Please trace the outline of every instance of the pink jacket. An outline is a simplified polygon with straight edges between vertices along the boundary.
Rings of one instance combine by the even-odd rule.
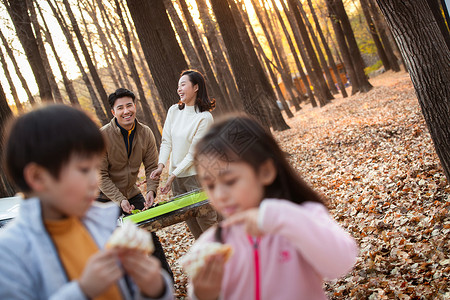
[[[347,273],[355,263],[358,251],[357,246],[353,238],[338,225],[330,216],[326,208],[318,203],[308,202],[298,205],[287,200],[265,199],[260,206],[259,226],[266,233],[259,240],[249,237],[241,224],[222,231],[223,242],[233,247],[234,253],[226,264],[220,299],[225,300],[244,300],[303,299],[308,300],[327,299],[322,287],[323,279],[332,279],[337,278]],[[215,227],[205,232],[192,247],[199,247],[214,240]],[[195,299],[191,284],[189,294]]]

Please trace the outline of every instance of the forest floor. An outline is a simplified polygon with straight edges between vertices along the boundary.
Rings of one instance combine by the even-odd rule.
[[[356,240],[360,248],[359,256],[356,265],[350,273],[340,279],[325,282],[324,287],[330,299],[450,299],[450,185],[446,180],[421,112],[409,75],[404,72],[394,73],[388,72],[369,80],[374,87],[369,93],[359,93],[347,98],[337,98],[322,108],[313,108],[308,103],[290,119],[286,119],[291,129],[273,133],[284,151],[288,153],[290,162],[313,187],[324,195],[331,214]],[[176,298],[184,300],[186,293],[186,278],[177,261],[192,246],[193,238],[184,224],[178,224],[157,231],[175,275]]]

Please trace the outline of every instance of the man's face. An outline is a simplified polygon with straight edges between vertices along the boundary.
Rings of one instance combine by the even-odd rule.
[[[116,118],[120,126],[127,130],[129,130],[132,128],[135,121],[136,110],[136,106],[131,97],[125,96],[117,99],[112,110],[112,113]]]

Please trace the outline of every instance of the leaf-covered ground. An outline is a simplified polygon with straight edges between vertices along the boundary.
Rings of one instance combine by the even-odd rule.
[[[436,154],[408,74],[404,72],[396,73],[389,72],[370,80],[374,87],[369,93],[355,95],[346,99],[338,98],[323,108],[312,108],[308,104],[292,118],[287,120],[291,130],[274,133],[282,148],[288,153],[291,163],[311,185],[325,196],[330,212],[335,219],[355,237],[361,249],[356,266],[347,276],[331,282],[326,282],[324,286],[330,299],[450,299],[450,285],[449,281],[450,267],[450,186],[446,180]],[[186,279],[177,262],[193,243],[193,238],[184,224],[177,224],[158,232],[175,275],[177,299],[184,299]]]

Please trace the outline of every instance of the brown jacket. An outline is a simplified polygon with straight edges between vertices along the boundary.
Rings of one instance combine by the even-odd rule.
[[[154,135],[149,127],[137,121],[136,124],[136,130],[132,144],[132,149],[130,157],[128,158],[123,136],[113,117],[110,123],[107,124],[100,129],[106,140],[107,146],[106,154],[104,155],[100,169],[100,182],[99,186],[101,191],[100,197],[104,199],[109,199],[120,205],[121,201],[130,199],[140,193],[140,191],[136,184],[139,170],[142,162],[144,164],[147,183],[147,192],[152,191],[156,194],[156,190],[159,182],[149,178],[152,171],[157,168],[158,160],[158,153]]]

